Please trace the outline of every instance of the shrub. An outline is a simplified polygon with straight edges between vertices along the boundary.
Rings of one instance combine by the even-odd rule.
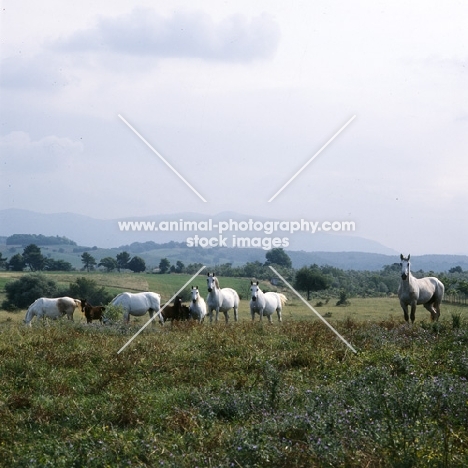
[[[7,299],[3,302],[2,307],[7,310],[22,309],[27,308],[37,299],[41,297],[55,297],[58,293],[58,288],[56,282],[47,278],[41,274],[30,274],[21,277],[20,279],[10,282],[5,285],[5,288]]]
[[[66,294],[72,297],[79,299],[86,299],[89,304],[96,305],[104,305],[112,300],[112,296],[103,286],[99,287],[97,283],[94,280],[83,277],[76,279],[74,283],[70,283],[69,288]]]

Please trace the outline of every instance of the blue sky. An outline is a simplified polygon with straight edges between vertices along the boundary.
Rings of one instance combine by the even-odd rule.
[[[211,215],[227,210],[275,219],[350,220],[356,222],[356,235],[371,239],[404,253],[467,253],[468,90],[466,65],[468,54],[467,5],[463,2],[343,2],[154,1],[20,2],[1,1],[0,150],[0,209],[23,208],[47,213],[72,212],[105,219],[187,212]],[[205,204],[140,141],[118,117],[119,113],[208,200]],[[268,199],[355,114],[355,120],[270,204]]]

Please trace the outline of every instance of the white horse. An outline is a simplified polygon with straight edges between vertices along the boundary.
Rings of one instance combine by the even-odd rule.
[[[251,282],[251,286],[250,288],[251,294],[250,309],[252,320],[252,322],[255,318],[256,311],[260,316],[260,322],[265,314],[268,318],[269,322],[272,323],[272,315],[276,310],[278,317],[278,321],[282,322],[281,312],[283,307],[287,300],[286,296],[280,293],[272,292],[263,293],[259,287],[258,282]]]
[[[149,292],[133,293],[125,292],[118,295],[111,301],[111,305],[120,306],[124,309],[123,318],[124,322],[128,324],[129,323],[130,315],[135,316],[144,316],[148,311],[151,319],[155,313],[159,316],[159,320],[162,325],[163,319],[160,312],[161,297],[159,293]]]
[[[409,322],[408,310],[408,306],[411,305],[411,313],[410,317],[413,324],[415,317],[416,306],[422,304],[430,312],[432,321],[438,321],[440,314],[440,305],[443,299],[444,293],[444,286],[442,282],[435,277],[426,277],[419,279],[415,278],[411,273],[410,268],[410,254],[406,259],[401,253],[401,280],[398,292],[400,303],[403,310],[406,322]]]
[[[218,315],[220,311],[224,313],[226,323],[228,322],[230,309],[234,309],[234,317],[235,321],[238,321],[238,311],[240,299],[238,294],[233,288],[220,288],[218,279],[214,273],[208,273],[207,276],[208,295],[206,300],[207,306],[207,311],[210,318],[210,322],[212,322],[212,313],[214,309],[216,312],[216,316],[215,320],[218,321]]]
[[[207,314],[207,310],[205,300],[201,296],[198,289],[198,286],[192,286],[191,291],[191,302],[189,308],[189,312],[191,317],[198,320],[201,324]]]
[[[34,317],[45,319],[46,318],[56,319],[61,318],[65,315],[67,315],[68,319],[73,321],[73,315],[76,308],[81,306],[81,300],[66,297],[54,298],[40,298],[30,305],[27,311],[25,318],[24,323],[31,326],[31,322]]]

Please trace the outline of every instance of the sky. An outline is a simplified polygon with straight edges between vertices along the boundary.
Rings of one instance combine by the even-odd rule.
[[[468,254],[468,82],[467,77],[468,41],[468,3],[459,1],[288,1],[83,1],[79,2],[6,0],[1,2],[0,135],[0,209],[18,208],[47,213],[70,212],[101,219],[149,217],[153,215],[195,212],[208,217],[224,211],[280,220],[354,221],[355,235],[376,241],[403,254]],[[328,144],[272,202],[271,197],[327,143]]]

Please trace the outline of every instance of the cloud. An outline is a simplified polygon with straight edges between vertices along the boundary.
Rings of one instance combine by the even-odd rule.
[[[263,14],[248,20],[243,14],[232,15],[217,23],[207,14],[200,12],[177,12],[169,17],[164,17],[147,8],[135,8],[132,12],[114,18],[102,16],[98,21],[97,26],[91,29],[77,31],[64,40],[55,41],[51,47],[66,52],[111,52],[120,54],[155,57],[178,57],[199,58],[207,60],[248,62],[252,60],[272,57],[276,51],[280,36],[279,24],[269,15]]]
[[[53,136],[47,136],[35,141],[31,139],[27,133],[20,131],[16,131],[0,137],[0,172],[7,173],[45,173],[57,170],[69,164],[72,157],[83,152],[83,144],[72,140],[68,138]]]
[[[33,57],[19,56],[14,56],[3,59],[1,63],[0,86],[11,89],[31,88],[53,91],[69,84],[69,80],[65,75],[63,71],[64,64],[59,64],[56,59],[47,54],[41,54]]]

